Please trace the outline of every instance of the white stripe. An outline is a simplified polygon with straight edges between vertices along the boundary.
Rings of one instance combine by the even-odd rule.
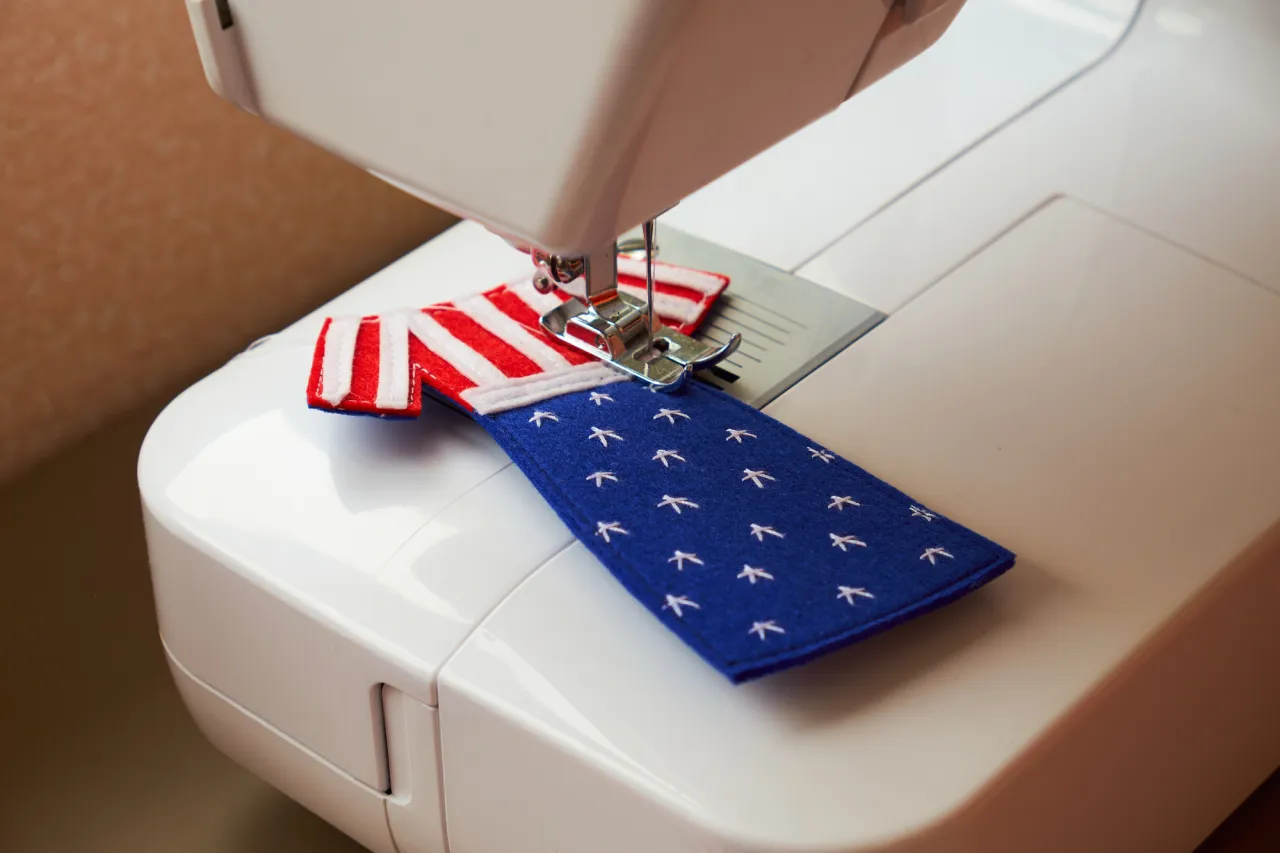
[[[456,338],[425,312],[415,311],[408,315],[409,330],[426,346],[448,362],[461,373],[477,385],[483,385],[506,381],[507,377],[502,372],[479,353]]]
[[[379,319],[379,367],[376,402],[378,409],[401,410],[407,408],[410,389],[408,338],[408,321],[403,311],[381,315]]]
[[[684,296],[654,292],[654,311],[662,320],[683,323],[694,322],[699,318],[706,303],[706,297],[695,301]],[[647,299],[646,288],[625,284],[619,284],[618,290],[643,302]],[[581,279],[577,279],[562,288],[576,297],[581,298],[584,292]]]
[[[519,298],[528,306],[537,313],[540,317],[562,304],[562,300],[553,293],[539,293],[533,285],[531,278],[508,286],[508,290]]]
[[[683,297],[655,292],[654,297],[654,311],[664,321],[673,320],[679,323],[688,323],[696,321],[702,313],[704,301],[692,301]],[[619,284],[619,290],[644,302],[647,296],[646,288]]]
[[[545,371],[568,367],[569,363],[566,359],[518,322],[508,316],[481,294],[457,303],[457,308],[484,328],[522,353]]]
[[[468,389],[461,393],[461,398],[479,414],[490,414],[516,408],[568,393],[584,390],[626,380],[627,376],[599,362],[592,362],[541,374],[513,379],[506,379],[502,382]]]
[[[655,281],[682,286],[699,291],[705,295],[717,293],[723,286],[723,281],[715,276],[704,272],[663,263],[655,263]],[[618,259],[618,271],[644,280],[646,276],[645,264],[643,260],[621,256]]]
[[[350,392],[351,386],[357,337],[362,320],[357,317],[339,317],[330,319],[324,338],[319,397],[334,406],[339,405]]]

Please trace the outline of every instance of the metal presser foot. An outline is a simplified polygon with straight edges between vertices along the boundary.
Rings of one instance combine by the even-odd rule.
[[[654,281],[654,226],[651,220],[643,228],[646,265],[646,303],[618,291],[617,274],[618,243],[614,242],[582,258],[566,258],[534,253],[538,269],[533,284],[543,293],[583,276],[586,286],[585,298],[569,300],[541,317],[541,326],[561,340],[608,363],[613,368],[649,384],[657,391],[676,391],[695,370],[711,366],[735,352],[741,341],[741,335],[735,333],[723,346],[706,345],[660,323],[653,315]]]

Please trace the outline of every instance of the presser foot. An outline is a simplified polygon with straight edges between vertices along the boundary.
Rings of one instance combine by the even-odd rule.
[[[703,343],[661,324],[653,314],[654,284],[653,260],[657,250],[652,220],[643,225],[643,248],[646,255],[646,302],[618,291],[617,256],[620,248],[615,241],[585,256],[569,259],[534,253],[538,269],[533,282],[543,293],[582,276],[586,286],[584,297],[570,299],[541,317],[542,328],[569,345],[595,356],[613,368],[648,384],[653,391],[678,390],[694,371],[711,366],[737,351],[742,335],[734,333],[727,342],[717,345]]]
[[[723,345],[712,345],[698,341],[673,329],[657,323],[651,334],[645,335],[647,305],[642,300],[617,292],[604,306],[607,314],[575,298],[567,301],[540,318],[543,328],[564,342],[598,358],[616,370],[644,382],[657,391],[670,392],[679,389],[695,370],[710,367],[735,352],[741,342],[741,334],[735,334]]]

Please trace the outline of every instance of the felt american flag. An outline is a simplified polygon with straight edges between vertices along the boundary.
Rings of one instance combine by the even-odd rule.
[[[316,347],[307,394],[312,407],[338,412],[412,417],[420,412],[423,386],[461,406],[494,437],[572,532],[631,594],[695,653],[736,683],[803,663],[961,598],[1012,567],[1015,555],[907,495],[762,412],[695,382],[672,394],[658,394],[548,335],[538,324],[541,315],[570,297],[568,293],[538,294],[529,280],[427,308],[326,321]],[[654,310],[669,325],[691,335],[728,282],[723,276],[659,265]],[[621,290],[643,291],[640,265],[620,258]]]
[[[719,391],[694,382],[671,394],[654,394],[634,381],[575,393],[476,419],[494,436],[575,535],[643,606],[704,660],[736,683],[807,662],[962,598],[1011,568],[1015,555],[772,418]]]
[[[361,317],[327,318],[316,344],[307,392],[309,405],[318,409],[396,417],[417,417],[421,412],[423,384],[466,410],[481,413],[502,411],[573,391],[621,381],[624,377],[597,359],[555,339],[539,327],[540,316],[573,296],[582,280],[548,294],[538,293],[531,278],[461,299],[421,308]],[[657,262],[655,269],[654,313],[665,324],[691,336],[730,281],[725,276]],[[627,257],[618,258],[620,291],[645,298],[644,263]]]

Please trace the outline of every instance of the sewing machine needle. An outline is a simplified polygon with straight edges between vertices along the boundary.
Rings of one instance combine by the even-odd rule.
[[[654,323],[654,220],[649,220],[643,223],[642,228],[645,247],[646,281],[646,353],[652,350]]]

